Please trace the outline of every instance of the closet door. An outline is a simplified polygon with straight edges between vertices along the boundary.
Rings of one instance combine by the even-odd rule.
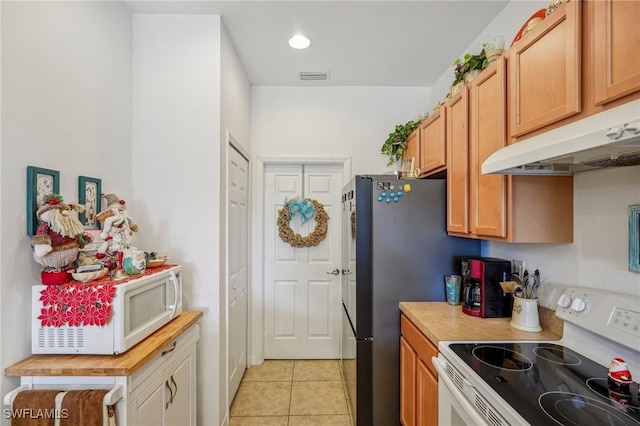
[[[239,152],[231,146],[229,150],[228,178],[228,197],[229,201],[227,213],[228,223],[228,290],[228,314],[229,318],[228,333],[228,350],[229,400],[231,401],[237,390],[247,365],[248,296],[248,253],[249,249],[248,210],[249,161]]]

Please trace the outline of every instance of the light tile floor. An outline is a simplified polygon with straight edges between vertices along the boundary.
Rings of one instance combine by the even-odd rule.
[[[230,426],[350,426],[350,421],[347,403],[341,379],[339,364],[338,360],[266,360],[262,365],[252,366],[246,371],[230,409]]]

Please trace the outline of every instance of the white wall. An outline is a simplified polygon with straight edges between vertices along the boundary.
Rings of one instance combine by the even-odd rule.
[[[480,53],[483,44],[492,40],[499,35],[503,35],[505,42],[505,49],[508,49],[519,30],[529,17],[539,10],[547,7],[550,2],[546,0],[514,0],[508,4],[465,50],[456,55],[454,52],[451,58],[451,65],[458,58],[462,58],[465,53],[476,54]],[[454,69],[453,64],[434,84],[431,88],[433,93],[430,105],[433,106],[444,100],[454,79]]]
[[[138,243],[140,248],[164,252],[184,267],[184,292],[188,308],[204,308],[206,312],[201,324],[201,339],[198,346],[198,386],[197,390],[198,424],[210,424],[221,416],[220,385],[224,380],[221,370],[221,332],[223,325],[219,320],[221,255],[219,246],[221,197],[219,184],[221,163],[220,89],[221,85],[221,24],[219,16],[191,15],[155,15],[133,14],[133,21],[133,199],[140,228]]]
[[[512,244],[489,242],[486,248],[488,255],[510,259],[524,259],[530,270],[538,268],[550,287],[566,285],[605,289],[615,292],[640,296],[640,275],[628,271],[628,205],[640,203],[640,166],[613,168],[579,173],[574,176],[574,242],[570,244]],[[541,288],[541,303],[552,308],[556,301],[553,297],[545,298],[551,292],[551,288],[543,289],[544,284]]]
[[[547,286],[541,286],[541,304],[553,308],[557,299],[557,289],[567,285],[609,289],[617,292],[640,295],[640,275],[628,272],[628,205],[640,203],[640,166],[623,168],[598,170],[576,174],[574,178],[574,242],[570,244],[516,244],[489,242],[485,245],[485,255],[525,261],[529,270],[539,268]],[[534,12],[549,5],[547,1],[512,1],[476,39],[466,50],[456,57],[461,57],[466,53],[479,53],[483,43],[491,40],[497,35],[503,35],[507,49],[520,28]],[[432,88],[432,105],[440,102],[448,91],[453,78],[453,66],[438,79]]]
[[[30,354],[30,309],[31,285],[40,283],[40,266],[31,257],[30,238],[26,234],[26,166],[31,165],[60,171],[60,191],[67,202],[77,201],[77,176],[83,175],[102,179],[102,190],[116,193],[125,198],[129,197],[131,186],[131,75],[131,23],[129,11],[121,3],[99,2],[4,2],[0,3],[2,10],[2,113],[1,178],[0,191],[2,195],[0,259],[0,327],[2,331],[0,364],[3,368]],[[2,376],[1,395],[5,394],[19,380]]]
[[[254,157],[269,158],[352,157],[352,174],[366,173],[370,174],[383,173],[392,169],[386,167],[387,158],[380,153],[381,146],[397,124],[403,124],[410,120],[417,120],[419,112],[427,110],[431,89],[415,87],[394,88],[390,87],[295,87],[253,86],[252,91],[252,153]]]
[[[229,155],[228,134],[232,137],[239,150],[249,156],[251,146],[250,133],[251,107],[251,88],[242,64],[230,39],[226,29],[223,24],[221,36],[221,82],[220,171],[220,192],[222,196],[220,216],[220,269],[219,278],[220,296],[219,315],[221,323],[220,350],[219,362],[220,366],[220,378],[218,398],[220,407],[219,424],[228,424],[229,406],[232,399],[229,395],[228,382],[229,373],[228,344],[229,337],[228,286],[228,272],[227,267],[229,254],[227,248],[228,240],[228,226],[227,207],[229,203],[228,198],[228,171]]]

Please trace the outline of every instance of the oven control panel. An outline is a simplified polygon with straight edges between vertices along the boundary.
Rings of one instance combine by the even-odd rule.
[[[557,301],[556,314],[559,318],[606,337],[632,349],[640,351],[640,303],[640,297],[630,294],[614,293],[597,289],[571,287],[566,289]]]
[[[616,307],[614,310],[610,320],[610,325],[618,329],[625,331],[634,335],[640,338],[640,313],[632,311],[625,309],[621,309]]]

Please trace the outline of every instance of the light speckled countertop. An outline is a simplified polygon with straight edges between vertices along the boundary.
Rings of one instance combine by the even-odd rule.
[[[480,318],[465,314],[461,309],[461,305],[455,306],[450,305],[445,302],[401,302],[399,306],[401,311],[423,332],[428,339],[436,345],[441,341],[473,341],[554,340],[560,339],[561,335],[551,331],[541,319],[543,330],[539,332],[528,332],[519,330],[509,325],[510,318]]]

